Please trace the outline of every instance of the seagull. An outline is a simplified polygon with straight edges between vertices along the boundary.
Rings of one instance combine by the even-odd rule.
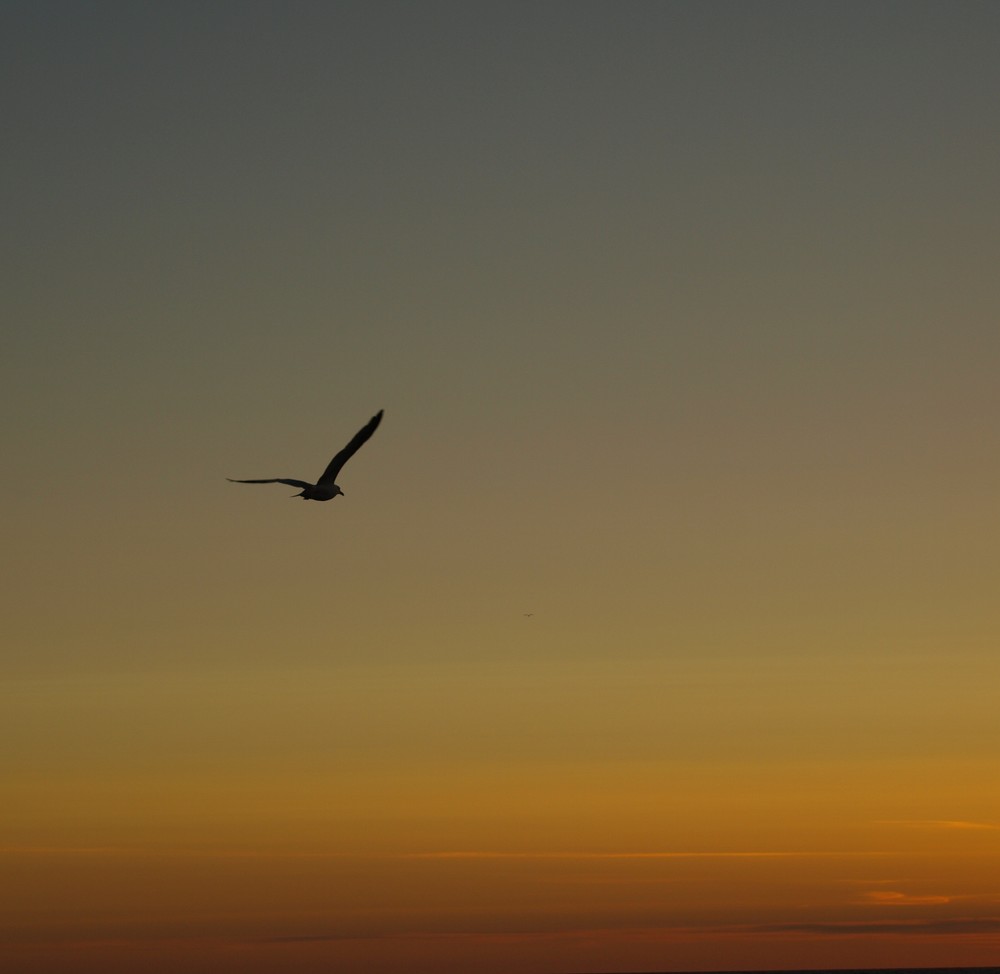
[[[344,493],[335,481],[340,471],[346,463],[372,435],[382,419],[383,410],[379,410],[355,435],[346,446],[335,455],[315,484],[288,478],[281,478],[254,480],[237,480],[225,478],[231,482],[256,484],[265,483],[279,483],[301,488],[301,493],[291,496],[300,497],[306,500],[326,501]]]

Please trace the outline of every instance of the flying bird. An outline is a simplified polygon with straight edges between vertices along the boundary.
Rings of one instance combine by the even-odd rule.
[[[355,435],[346,446],[335,455],[315,484],[288,478],[279,478],[255,480],[236,480],[227,478],[230,482],[258,484],[263,483],[279,483],[301,488],[301,493],[293,495],[308,500],[326,501],[344,493],[335,481],[341,470],[346,463],[372,435],[382,419],[383,410],[379,410]]]

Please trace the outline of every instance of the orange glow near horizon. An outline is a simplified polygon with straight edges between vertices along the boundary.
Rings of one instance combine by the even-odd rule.
[[[69,964],[78,971],[125,971],[140,958],[150,970],[243,971],[339,969],[445,971],[701,970],[810,967],[822,956],[830,966],[987,965],[1000,947],[1000,908],[995,879],[1000,860],[1000,829],[995,821],[939,817],[945,808],[983,812],[999,798],[989,762],[875,760],[818,764],[791,760],[747,762],[509,760],[488,765],[456,755],[410,767],[393,752],[352,767],[326,752],[320,766],[252,773],[123,773],[100,778],[20,776],[6,812],[13,840],[0,850],[10,885],[1,906],[10,936],[7,950],[17,964]],[[900,818],[901,809],[926,811],[926,819]]]
[[[782,855],[747,853],[724,855],[425,854],[392,856],[114,851],[4,851],[5,869],[22,883],[16,903],[3,903],[5,915],[19,930],[6,947],[12,958],[75,956],[76,970],[125,970],[140,957],[156,971],[183,962],[185,970],[265,970],[281,964],[307,970],[354,965],[375,972],[395,969],[504,971],[514,967],[530,971],[626,969],[675,970],[800,967],[823,955],[834,966],[878,965],[880,955],[895,966],[986,965],[1000,945],[993,881],[999,854],[954,857],[898,854]],[[948,889],[952,895],[911,892],[928,889]]]

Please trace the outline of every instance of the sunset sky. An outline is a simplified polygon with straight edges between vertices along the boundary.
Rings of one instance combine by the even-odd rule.
[[[1000,963],[1000,327],[999,3],[974,0],[746,0],[421,2],[9,0],[0,11],[0,68],[5,96],[2,337],[3,697],[0,707],[0,964],[23,974],[517,974]],[[314,477],[379,407],[383,424],[338,478],[345,497],[305,504],[283,485],[235,486],[225,478]]]

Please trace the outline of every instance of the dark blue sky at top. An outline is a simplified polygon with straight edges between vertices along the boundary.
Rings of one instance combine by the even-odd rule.
[[[2,392],[6,453],[40,485],[27,495],[16,481],[3,486],[25,552],[47,552],[26,588],[43,592],[48,557],[85,524],[110,524],[130,538],[122,512],[164,511],[163,534],[183,537],[171,519],[211,517],[198,486],[233,476],[304,475],[377,408],[386,407],[387,461],[438,537],[461,537],[468,523],[493,524],[498,502],[557,567],[565,552],[546,532],[563,523],[566,537],[588,538],[591,509],[617,496],[621,524],[565,559],[611,566],[639,546],[660,566],[692,523],[712,524],[721,550],[734,523],[750,538],[801,537],[801,525],[893,524],[899,497],[917,498],[899,537],[971,538],[943,512],[978,511],[997,476],[988,418],[996,408],[996,94],[1000,80],[1000,6],[976,2],[795,2],[585,3],[7,3],[0,12],[0,65],[5,101],[5,215],[0,240],[7,274]],[[77,492],[69,508],[57,484],[70,472]],[[421,523],[394,492],[399,523]],[[639,558],[635,579],[656,574]]]

